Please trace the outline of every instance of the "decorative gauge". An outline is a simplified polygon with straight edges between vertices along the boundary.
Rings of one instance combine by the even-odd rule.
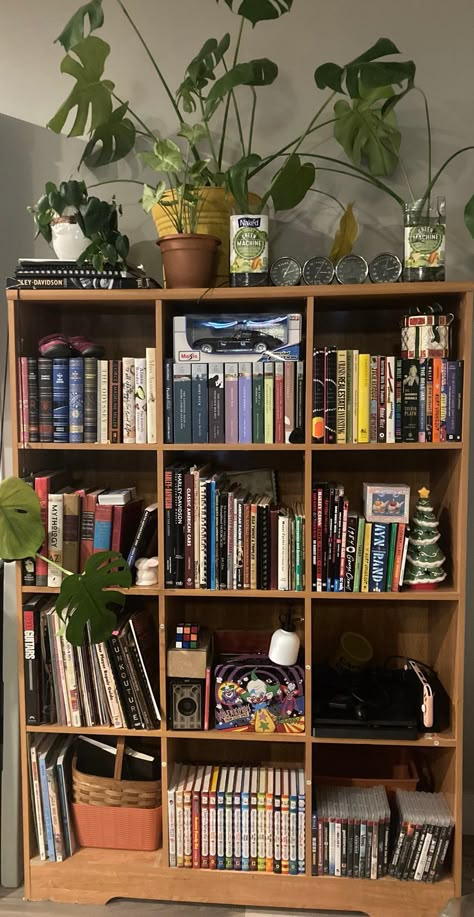
[[[271,264],[270,273],[270,278],[274,286],[295,286],[300,284],[302,271],[301,266],[297,260],[291,257],[282,257]]]
[[[302,272],[302,277],[305,284],[310,285],[328,285],[332,283],[334,276],[334,266],[328,258],[321,256],[317,256],[309,259],[305,262]]]
[[[353,254],[349,254],[341,259],[336,266],[335,273],[337,281],[341,284],[360,284],[364,283],[368,275],[368,265],[366,260],[361,256]]]
[[[374,283],[382,283],[397,282],[400,278],[402,274],[402,262],[398,256],[389,252],[383,252],[376,256],[371,262],[369,266],[369,274],[370,280]]]

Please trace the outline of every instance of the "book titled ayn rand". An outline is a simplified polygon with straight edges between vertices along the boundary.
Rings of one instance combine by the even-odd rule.
[[[386,581],[389,541],[390,528],[389,524],[373,523],[372,528],[372,537],[370,553],[369,572],[369,592],[383,592],[386,588]]]

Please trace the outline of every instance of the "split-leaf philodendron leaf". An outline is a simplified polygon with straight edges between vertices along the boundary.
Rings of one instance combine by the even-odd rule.
[[[83,136],[87,129],[92,131],[109,120],[112,114],[112,94],[115,84],[111,81],[102,79],[106,59],[110,52],[110,46],[100,38],[89,35],[74,46],[61,62],[61,72],[69,74],[77,81],[67,98],[47,125],[53,131],[57,133],[61,132],[71,111],[76,110],[75,119],[68,136]]]
[[[87,18],[89,21],[89,34],[102,26],[104,21],[104,15],[102,5],[102,0],[91,0],[79,8],[70,19],[61,33],[56,40],[63,46],[65,51],[68,51],[81,40],[86,37],[85,32],[85,23]]]
[[[285,13],[289,12],[293,4],[293,0],[235,0],[225,0],[225,2],[231,10],[250,21],[254,27],[257,22],[278,18]]]
[[[111,163],[125,157],[134,147],[136,135],[136,129],[130,118],[126,117],[128,109],[128,103],[123,103],[114,110],[109,120],[97,126],[92,133],[81,158],[80,165],[84,162],[86,166],[93,168]]]
[[[128,588],[132,585],[131,571],[123,557],[116,552],[104,551],[95,554],[88,558],[83,574],[72,574],[64,579],[56,605],[56,610],[66,624],[66,639],[75,646],[81,645],[84,639],[84,632],[88,622],[90,625],[90,636],[93,643],[103,642],[110,637],[117,623],[117,613],[124,607],[125,595],[113,587]]]
[[[18,560],[34,556],[43,543],[45,535],[44,528],[41,520],[39,500],[32,487],[15,477],[11,477],[0,483],[0,558],[6,561]]]
[[[377,89],[362,90],[360,98],[349,101],[342,99],[335,103],[334,110],[336,118],[334,133],[336,140],[340,143],[349,159],[357,165],[366,164],[372,176],[391,176],[398,165],[398,153],[402,136],[398,128],[395,112],[391,111],[383,116],[381,102],[393,95],[392,87],[385,86]]]

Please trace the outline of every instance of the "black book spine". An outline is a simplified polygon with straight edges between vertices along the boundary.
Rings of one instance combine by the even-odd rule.
[[[378,830],[377,834],[378,838],[377,870],[377,878],[382,878],[384,874],[384,856],[385,834],[385,823],[382,819],[378,823]]]
[[[227,556],[228,552],[227,539],[228,517],[228,492],[220,492],[219,495],[219,589],[227,589],[227,576],[228,572],[227,565]]]
[[[46,615],[43,610],[40,613],[40,656],[41,660],[40,671],[40,679],[41,717],[40,722],[50,724],[59,722],[56,710],[52,664],[48,628],[48,623]]]
[[[131,681],[125,659],[122,650],[120,642],[117,636],[111,635],[108,646],[109,644],[111,662],[117,687],[121,696],[122,704],[127,722],[128,728],[137,729],[143,728],[138,706],[133,690]]]
[[[402,420],[403,442],[418,442],[418,420],[419,398],[419,364],[417,360],[402,360]]]
[[[173,424],[173,359],[166,359],[164,362],[164,443],[169,444],[174,443]]]
[[[337,396],[337,352],[336,348],[327,348],[325,354],[325,442],[329,444],[336,443]]]
[[[224,395],[224,375],[222,363],[210,363],[208,370],[208,405],[209,443],[225,443],[225,423],[224,412],[225,408]]]
[[[347,824],[347,876],[351,878],[353,877],[353,868],[354,846],[354,819],[349,817]]]
[[[263,571],[263,508],[261,505],[257,505],[257,519],[256,544],[257,548],[256,557],[256,569],[257,589],[262,589]]]
[[[121,442],[122,436],[121,422],[122,408],[122,364],[120,360],[113,360],[109,361],[109,370],[111,373],[111,378],[109,382],[110,388],[111,406],[110,421],[110,442],[114,444]]]
[[[403,442],[402,412],[402,360],[396,357],[395,362],[395,442]]]
[[[26,725],[39,725],[41,721],[40,672],[40,659],[41,655],[39,630],[40,626],[39,613],[40,602],[37,596],[23,606],[24,672]]]
[[[347,877],[348,871],[347,872],[348,862],[348,824],[347,819],[343,819],[341,823],[341,877]]]
[[[188,444],[192,442],[191,367],[187,364],[173,364],[173,431],[175,443]]]
[[[353,878],[359,878],[360,854],[360,821],[354,821],[354,830],[353,853]]]
[[[40,442],[53,442],[53,385],[52,360],[48,358],[40,358],[38,360],[38,380],[39,402],[39,438]]]
[[[347,522],[346,551],[346,556],[344,591],[349,592],[353,592],[355,567],[357,544],[358,522],[358,516],[349,514]]]
[[[433,360],[430,358],[425,361],[426,369],[425,389],[426,413],[425,423],[426,425],[426,442],[432,442],[433,434]]]
[[[324,370],[325,358],[324,349],[314,350],[313,357],[313,394],[312,417],[312,438],[315,443],[323,444],[325,440],[324,413],[325,389],[325,374]]]
[[[328,567],[329,545],[329,524],[330,516],[331,490],[329,484],[324,484],[323,489],[323,517],[322,540],[322,591],[328,591]]]
[[[27,360],[28,384],[28,416],[29,420],[28,437],[28,441],[32,443],[36,443],[40,441],[39,434],[39,390],[38,367],[38,363],[37,359],[28,357]]]
[[[327,817],[325,817],[323,825],[323,875],[329,875],[329,821]]]
[[[36,586],[36,566],[34,558],[27,558],[22,561],[22,586]]]
[[[244,547],[244,509],[243,498],[242,496],[237,499],[236,509],[237,507],[237,534],[236,567],[236,589],[243,589],[244,560],[243,559]]]
[[[123,654],[125,659],[136,701],[138,705],[142,722],[145,729],[154,729],[156,724],[149,708],[148,691],[145,694],[144,676],[142,672],[136,648],[134,645],[131,633],[128,637],[122,636],[119,639]]]
[[[377,419],[378,441],[384,443],[386,442],[386,357],[381,355],[379,359],[378,392],[378,415]]]
[[[137,560],[149,546],[153,536],[154,531],[156,531],[157,519],[157,514],[156,510],[151,510],[145,509],[141,519],[135,536],[127,558],[128,565],[132,568]],[[84,513],[82,518],[84,520]],[[83,537],[81,531],[81,538]]]
[[[270,585],[270,561],[271,557],[270,550],[270,507],[267,505],[263,506],[262,519],[262,589],[269,589]]]
[[[298,361],[296,367],[296,421],[295,426],[299,431],[304,431],[305,421],[304,416],[305,402],[304,379],[304,364],[302,361]]]
[[[173,471],[173,506],[174,538],[175,584],[176,588],[184,588],[184,474],[182,468],[175,468]]]
[[[410,880],[414,880],[416,869],[421,851],[423,847],[426,830],[422,824],[417,824],[415,827],[413,839],[409,856],[405,867],[404,878]]]
[[[174,522],[173,487],[173,468],[166,468],[164,474],[164,488],[165,492],[164,509],[165,543],[165,588],[174,588],[176,584],[175,563],[174,551],[175,547]]]
[[[84,443],[97,443],[97,358],[93,357],[86,357],[84,360]]]
[[[192,408],[192,443],[208,443],[208,395],[207,364],[198,363],[191,366]]]

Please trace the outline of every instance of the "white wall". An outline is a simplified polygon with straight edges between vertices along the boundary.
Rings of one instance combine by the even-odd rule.
[[[281,77],[275,86],[262,90],[254,150],[264,155],[292,137],[308,122],[319,101],[312,74],[317,65],[331,59],[341,63],[354,57],[383,35],[392,38],[406,57],[413,57],[417,64],[417,82],[429,95],[433,128],[435,166],[455,149],[474,141],[472,122],[473,88],[472,37],[474,33],[474,5],[458,0],[448,4],[442,0],[401,0],[397,3],[345,0],[324,4],[309,0],[294,0],[293,12],[279,21],[247,28],[244,40],[245,56],[270,56],[279,64]],[[71,82],[58,74],[63,50],[52,42],[78,4],[75,0],[19,0],[14,4],[3,3],[0,15],[0,112],[36,125],[44,125],[65,97]],[[10,267],[18,254],[45,251],[42,241],[33,246],[33,227],[23,210],[26,204],[38,196],[46,179],[69,178],[79,157],[79,142],[54,138],[44,130],[31,130],[12,120],[8,126],[9,154],[0,146],[3,177],[11,192],[7,208],[9,233],[16,243],[10,246]],[[237,24],[223,1],[204,0],[129,0],[128,8],[142,28],[173,88],[180,83],[185,65],[209,35],[219,37]],[[113,0],[104,0],[107,23],[102,35],[114,45],[106,75],[116,80],[116,91],[164,136],[176,129],[173,114],[136,39]],[[402,234],[399,210],[389,199],[354,181],[321,176],[321,187],[354,202],[361,229],[357,250],[368,257],[384,248],[401,250]],[[472,279],[474,272],[474,245],[462,223],[463,206],[474,190],[473,153],[456,160],[440,186],[448,201],[448,279]],[[301,258],[329,249],[329,235],[335,229],[336,211],[317,195],[309,195],[303,207],[279,220],[272,252],[290,252]],[[422,101],[413,93],[398,111],[405,135],[402,153],[416,193],[423,191],[426,145]],[[118,198],[125,203],[123,226],[133,240],[132,256],[154,274],[159,268],[153,227],[136,204],[138,186],[117,185]],[[467,617],[466,742],[466,780],[474,793],[474,725],[472,721],[474,682],[474,606],[471,599]],[[132,159],[109,171],[108,176],[141,177],[136,162]],[[401,177],[397,183],[400,194],[408,196]],[[333,149],[331,143],[320,146],[323,153]],[[469,573],[469,596],[474,584]],[[306,149],[317,150],[316,142]]]

